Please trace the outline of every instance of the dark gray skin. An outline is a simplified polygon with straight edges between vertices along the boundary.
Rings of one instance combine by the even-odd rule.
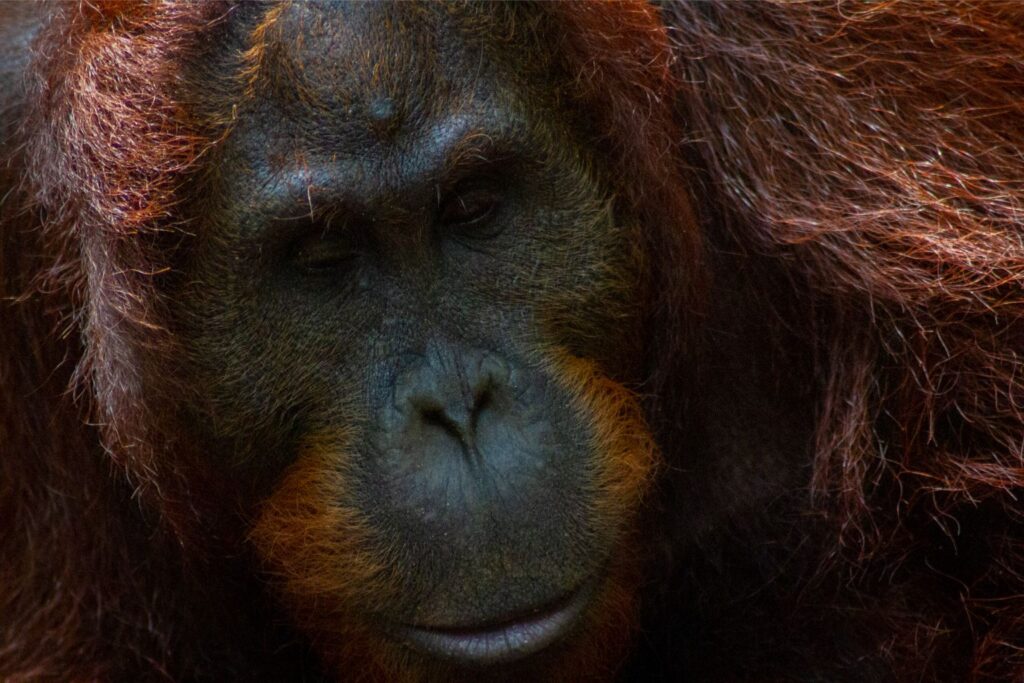
[[[609,375],[641,389],[650,360],[635,333],[642,320],[643,277],[632,271],[629,218],[608,213],[612,169],[603,168],[587,144],[586,118],[553,102],[558,74],[530,47],[493,43],[503,32],[492,17],[448,19],[440,10],[358,4],[320,9],[301,4],[283,18],[284,35],[304,34],[302,47],[288,45],[287,56],[312,89],[307,102],[296,102],[288,88],[253,101],[225,146],[201,234],[178,305],[207,402],[206,430],[227,443],[233,468],[270,479],[293,458],[296,438],[331,426],[358,424],[356,504],[390,540],[407,549],[418,570],[406,581],[406,598],[381,615],[386,621],[465,625],[497,621],[548,604],[599,575],[611,542],[588,525],[586,428],[565,411],[567,397],[537,361],[538,351],[556,344],[598,361]],[[675,571],[694,572],[722,597],[756,591],[798,560],[762,530],[774,516],[790,516],[811,439],[807,401],[813,382],[785,358],[805,353],[797,339],[783,340],[749,292],[776,285],[770,263],[745,271],[746,258],[711,234],[717,294],[685,383],[695,387],[686,398],[664,397],[651,419],[674,472],[652,514],[666,541],[647,546],[666,591],[646,603],[655,630],[628,678],[650,671],[685,673],[690,657],[704,658],[701,641],[723,639],[723,653],[758,619],[724,617],[726,634],[698,625],[720,600],[684,588]],[[367,52],[391,67],[378,85],[354,56]],[[470,145],[472,163],[452,169],[460,144]],[[212,78],[231,69],[216,59],[206,63]],[[405,25],[400,39],[381,27]],[[750,542],[721,541],[749,533]],[[667,604],[695,606],[663,611]]]
[[[639,300],[643,281],[633,257],[634,227],[612,210],[606,169],[569,132],[586,124],[557,103],[548,80],[560,77],[551,64],[527,62],[527,46],[495,48],[490,39],[515,23],[518,10],[365,4],[320,6],[297,3],[274,26],[289,38],[274,46],[274,59],[303,82],[267,84],[242,109],[199,194],[198,240],[178,270],[178,288],[169,298],[190,363],[181,371],[194,378],[200,394],[191,415],[226,470],[272,487],[315,435],[347,432],[352,441],[344,460],[352,484],[337,500],[360,511],[381,554],[397,549],[406,558],[400,599],[371,599],[366,617],[391,629],[408,625],[465,630],[534,614],[597,585],[619,532],[594,520],[595,458],[592,430],[546,360],[554,347],[601,363],[605,373],[636,386],[640,385]],[[224,29],[229,47],[261,19],[259,8],[239,9]],[[229,48],[204,55],[197,68],[228,74],[237,53]],[[433,656],[446,656],[444,645],[418,644]],[[508,655],[480,653],[480,663],[508,659]]]
[[[616,169],[604,167],[588,136],[586,115],[558,100],[565,87],[537,47],[503,43],[493,15],[455,24],[441,9],[357,4],[347,7],[295,4],[281,20],[285,52],[311,90],[296,99],[294,87],[263,88],[240,109],[233,132],[196,182],[197,201],[187,207],[197,235],[166,282],[196,397],[183,408],[213,458],[258,501],[274,488],[307,436],[341,428],[354,430],[353,464],[359,485],[345,495],[410,559],[404,597],[371,615],[389,624],[470,625],[515,617],[599,579],[614,539],[591,525],[585,492],[593,477],[588,425],[581,423],[539,353],[555,345],[596,361],[608,375],[641,390],[652,363],[642,332],[645,278],[633,259],[636,227],[610,207]],[[866,680],[878,680],[838,622],[802,624],[788,597],[805,576],[799,553],[813,550],[786,522],[798,507],[809,460],[813,389],[800,340],[779,329],[750,292],[787,286],[772,264],[759,263],[728,240],[710,212],[705,216],[715,288],[708,317],[672,395],[651,397],[650,419],[669,468],[650,510],[644,548],[652,567],[644,604],[645,634],[623,680],[694,674],[701,680],[725,680],[766,667],[806,672],[796,680],[835,680],[845,661],[859,661]],[[196,634],[180,635],[181,648],[203,653],[204,670],[237,677],[247,664],[297,679],[319,678],[315,655],[303,648],[275,603],[256,581],[222,592],[214,614],[184,615],[182,621],[215,625]],[[259,10],[239,8],[208,53],[189,67],[188,81],[206,85],[194,106],[208,109],[238,65],[237,53]],[[3,7],[0,28],[0,128],[13,119],[25,46],[38,21],[18,3]],[[187,643],[238,627],[235,612],[257,633],[250,652],[221,653],[218,641]],[[780,643],[751,646],[745,637],[781,612]],[[835,632],[836,651],[820,653],[801,642],[826,626]],[[357,57],[367,50],[392,67],[377,83]],[[125,552],[146,557],[147,535],[128,541]],[[140,514],[125,494],[125,516]]]

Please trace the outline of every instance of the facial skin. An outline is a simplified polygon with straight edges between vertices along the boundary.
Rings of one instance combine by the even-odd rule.
[[[0,3],[0,654],[0,680],[462,680],[905,681],[1024,680],[1024,583],[1020,505],[1021,359],[1019,111],[1020,19],[1004,5],[883,3],[861,9],[824,3],[654,2],[345,6],[293,2],[92,0],[78,3]],[[656,489],[644,493],[652,465],[648,420],[662,449]],[[617,670],[632,623],[642,634]]]
[[[237,75],[226,85],[238,94],[231,127],[201,183],[195,243],[181,266],[180,288],[171,299],[199,394],[188,411],[211,445],[209,457],[252,493],[247,503],[248,535],[280,601],[333,669],[412,679],[511,672],[517,675],[584,675],[614,666],[627,640],[632,555],[621,551],[653,461],[651,441],[630,388],[640,382],[642,291],[635,222],[615,208],[602,161],[587,143],[587,116],[570,108],[570,87],[542,43],[543,29],[528,24],[517,7],[295,3],[279,9],[241,8],[227,21],[225,46],[196,69]]]

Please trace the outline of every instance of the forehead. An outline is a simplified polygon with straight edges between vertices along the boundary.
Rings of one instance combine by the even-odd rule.
[[[212,58],[198,63],[199,73],[209,75],[199,94],[215,121],[226,121],[228,132],[219,146],[217,172],[203,177],[222,186],[210,196],[231,197],[228,216],[243,211],[274,214],[278,205],[299,202],[306,208],[316,201],[340,201],[347,195],[369,203],[401,188],[399,195],[412,201],[409,190],[435,184],[450,170],[477,160],[507,158],[510,152],[538,156],[551,147],[545,141],[562,134],[565,103],[555,48],[542,37],[545,25],[534,5],[500,3],[324,2],[239,5],[228,21],[226,40],[210,47]]]
[[[248,45],[243,54],[246,92],[256,100],[273,104],[293,119],[312,113],[318,126],[377,139],[395,139],[439,115],[476,109],[482,100],[496,108],[503,92],[519,91],[519,87],[501,88],[498,81],[513,81],[522,77],[506,67],[511,60],[528,61],[520,53],[525,42],[523,34],[506,41],[504,49],[493,49],[516,30],[514,14],[522,10],[499,3],[329,2],[290,2],[273,6],[260,5],[247,23]]]

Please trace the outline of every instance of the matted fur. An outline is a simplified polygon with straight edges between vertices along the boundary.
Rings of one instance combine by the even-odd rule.
[[[920,525],[936,525],[956,544],[959,517],[984,509],[999,522],[978,530],[989,556],[974,576],[964,578],[961,607],[976,637],[970,671],[978,680],[1009,681],[1024,677],[1024,540],[1020,497],[1024,490],[1024,194],[1024,7],[1014,2],[887,3],[841,6],[830,3],[760,3],[666,3],[682,86],[680,115],[708,180],[707,189],[737,243],[786,264],[806,306],[807,318],[784,322],[813,335],[824,389],[820,410],[813,486],[817,507],[834,518],[845,557],[868,571],[898,575],[898,564],[921,549]],[[931,645],[912,620],[892,637],[907,679],[915,680],[916,655],[927,661]],[[940,615],[927,629],[939,636],[947,626]]]
[[[837,553],[823,559],[823,570],[856,578],[893,576],[931,541],[930,527],[957,542],[960,522],[983,511],[984,527],[970,526],[984,552],[963,582],[959,603],[882,610],[874,621],[889,632],[893,666],[905,681],[930,675],[929,662],[952,628],[974,680],[1007,681],[1024,677],[1024,527],[1018,511],[1024,478],[1024,213],[1024,10],[1016,3],[882,3],[861,8],[825,3],[729,3],[666,4],[667,33],[654,10],[639,4],[560,4],[547,9],[564,28],[563,58],[578,75],[580,104],[594,109],[604,151],[623,169],[620,191],[648,227],[649,266],[655,271],[661,385],[670,386],[703,303],[701,249],[673,141],[683,139],[699,215],[728,231],[735,243],[785,266],[801,313],[779,322],[809,336],[822,386],[810,510],[834,522]],[[22,180],[0,209],[0,550],[0,677],[9,680],[113,678],[140,669],[170,677],[231,668],[182,623],[204,614],[195,592],[180,585],[206,576],[177,565],[178,542],[196,540],[206,498],[202,459],[173,438],[173,398],[185,390],[161,375],[161,356],[174,350],[160,318],[159,274],[166,264],[153,236],[175,229],[179,187],[217,137],[199,128],[176,98],[180,65],[227,8],[217,3],[103,2],[57,5],[36,46],[19,132],[4,142],[3,188]],[[134,488],[171,531],[154,535],[129,498]],[[62,393],[73,381],[85,399],[76,403]],[[667,114],[678,90],[678,123]],[[120,466],[110,472],[103,450]]]

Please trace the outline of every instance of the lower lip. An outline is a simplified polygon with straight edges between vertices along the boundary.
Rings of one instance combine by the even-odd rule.
[[[405,626],[399,634],[408,644],[431,655],[473,666],[487,666],[512,662],[529,656],[541,651],[557,642],[570,631],[582,615],[589,601],[591,590],[578,589],[553,605],[521,619],[490,627],[470,628],[437,628]]]

